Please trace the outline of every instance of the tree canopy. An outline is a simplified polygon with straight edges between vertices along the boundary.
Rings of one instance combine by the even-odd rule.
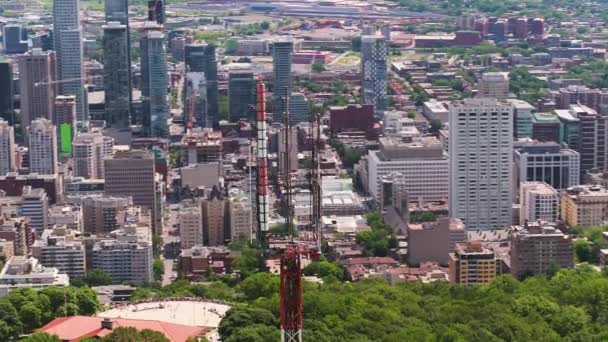
[[[370,280],[354,283],[335,282],[323,285],[305,284],[303,293],[304,307],[304,340],[317,341],[410,341],[414,340],[437,341],[530,341],[537,340],[598,341],[608,339],[608,277],[588,267],[581,267],[570,270],[561,270],[549,280],[546,276],[531,277],[521,282],[510,276],[501,276],[488,286],[469,288],[438,282],[429,284],[409,283],[391,287],[382,280]],[[243,304],[236,305],[228,312],[219,329],[223,341],[278,341],[280,310],[278,288],[271,292],[263,291],[255,292],[261,296],[248,297]]]

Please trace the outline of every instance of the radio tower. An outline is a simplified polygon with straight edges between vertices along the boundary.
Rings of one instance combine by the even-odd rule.
[[[258,79],[256,88],[257,98],[257,118],[256,116],[257,123],[256,152],[257,160],[257,198],[256,202],[257,206],[258,239],[259,243],[263,250],[266,250],[268,245],[266,239],[266,235],[268,231],[269,205],[268,182],[268,145],[265,100],[265,85],[261,76]]]
[[[321,143],[321,115],[317,113],[314,114],[311,128],[312,144],[312,166],[310,175],[311,189],[311,198],[312,204],[311,223],[313,239],[316,243],[317,251],[321,253],[321,241],[322,237],[321,226],[321,207],[321,184],[320,161],[320,152],[322,148]]]
[[[281,256],[280,267],[281,289],[281,342],[302,342],[303,311],[302,308],[302,275],[301,264],[302,248],[294,241],[294,237],[297,233],[294,226],[292,206],[291,169],[290,147],[291,127],[289,119],[289,93],[286,93],[284,100],[285,105],[284,130],[285,137],[284,142],[285,146],[283,176],[285,177],[284,181],[285,193],[285,222],[289,239]]]

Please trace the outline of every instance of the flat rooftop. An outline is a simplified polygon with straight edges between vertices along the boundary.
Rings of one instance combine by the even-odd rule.
[[[194,326],[217,328],[226,313],[231,307],[227,305],[205,301],[198,301],[194,300],[190,301],[185,300],[181,301],[169,301],[163,301],[134,304],[126,304],[97,314],[98,317],[111,318],[122,318],[148,320],[155,320],[172,323]]]

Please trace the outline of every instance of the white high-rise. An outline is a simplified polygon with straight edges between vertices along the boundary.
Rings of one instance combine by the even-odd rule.
[[[47,174],[56,174],[58,169],[57,144],[57,136],[55,127],[49,119],[40,118],[31,122],[31,124],[28,128],[28,143],[29,148],[28,152],[30,173],[37,173],[42,175]]]
[[[113,138],[97,133],[81,133],[73,140],[73,166],[74,176],[90,179],[104,179],[104,160],[106,156],[110,156],[112,152],[114,142]]]
[[[85,82],[84,78],[82,32],[82,28],[80,24],[79,7],[79,0],[54,0],[53,5],[53,24],[54,46],[57,56],[57,79],[62,82],[57,85],[60,95],[72,95],[76,97],[76,106],[77,120],[82,121],[88,120],[88,112],[86,95],[84,86]]]
[[[451,217],[462,219],[468,230],[491,229],[510,226],[512,222],[512,205],[513,199],[512,190],[513,174],[512,170],[513,154],[513,111],[510,103],[492,99],[464,99],[466,100],[451,103],[449,116],[450,166],[449,210]]]
[[[8,122],[0,119],[0,175],[6,175],[7,173],[16,171],[15,151],[14,132],[14,128],[10,126]]]
[[[520,186],[520,224],[523,225],[527,222],[530,223],[540,221],[555,223],[558,219],[559,197],[557,190],[552,187],[547,183],[534,181],[535,182],[523,182]]]

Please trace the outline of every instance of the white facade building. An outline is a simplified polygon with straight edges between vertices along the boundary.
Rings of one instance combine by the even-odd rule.
[[[380,138],[380,151],[368,151],[368,171],[369,193],[379,202],[381,194],[382,178],[395,173],[399,174],[400,181],[410,200],[426,202],[446,200],[448,196],[448,158],[440,142],[435,137],[417,137],[400,142],[397,138]]]
[[[195,246],[202,246],[204,242],[202,227],[202,214],[200,206],[197,206],[182,208],[179,213],[180,237],[180,244],[182,249],[188,249]]]
[[[84,276],[86,272],[86,255],[84,243],[78,238],[74,232],[63,226],[44,230],[40,238],[33,243],[32,250],[32,254],[43,266],[57,268],[59,271],[67,274],[72,278],[79,276]]]
[[[44,267],[34,258],[28,258],[24,256],[14,256],[8,260],[0,273],[0,298],[4,297],[11,291],[15,289],[23,288],[40,289],[52,286],[69,286],[69,278],[67,274],[62,273],[56,268],[48,267]]]
[[[29,148],[28,152],[30,173],[37,173],[41,175],[52,174],[56,174],[58,170],[57,141],[57,136],[55,127],[50,120],[42,118],[34,120],[28,128],[28,138]]]
[[[482,98],[505,99],[509,96],[509,80],[508,73],[504,72],[487,72],[482,74],[482,76],[479,82],[479,87],[477,97]]]
[[[557,222],[558,217],[559,197],[557,190],[543,182],[525,182],[520,184],[520,225],[527,223],[539,221],[548,222]]]
[[[73,140],[73,168],[74,176],[89,179],[104,179],[104,158],[111,155],[114,142],[113,138],[97,133],[81,133]]]
[[[513,161],[513,110],[509,103],[492,99],[466,99],[462,101],[454,102],[450,105],[449,136],[450,146],[450,164],[449,211],[452,218],[458,218],[463,220],[468,230],[495,229],[512,225],[513,179],[512,165]]]

